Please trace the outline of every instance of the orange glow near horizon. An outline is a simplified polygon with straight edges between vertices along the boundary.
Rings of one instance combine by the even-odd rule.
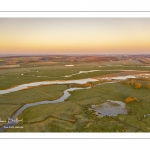
[[[5,19],[1,18],[0,21],[0,54],[7,53],[23,53],[27,54],[34,53],[70,53],[123,53],[149,53],[150,49],[150,29],[149,31],[150,23],[150,19],[146,18],[92,18],[57,18],[30,18],[26,19],[16,18]]]

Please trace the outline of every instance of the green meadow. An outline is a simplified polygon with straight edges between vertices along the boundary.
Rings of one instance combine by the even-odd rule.
[[[150,117],[143,118],[145,114],[149,114],[150,102],[150,93],[149,95],[150,90],[144,87],[140,89],[135,89],[132,85],[128,85],[120,83],[113,84],[108,84],[102,85],[89,89],[85,89],[73,91],[70,97],[62,103],[48,104],[31,107],[25,110],[19,117],[24,119],[24,123],[20,125],[24,127],[23,129],[10,129],[6,131],[10,132],[149,132],[150,130],[149,126],[150,122]],[[128,111],[128,115],[120,115],[113,117],[107,117],[109,116],[102,117],[98,117],[94,112],[90,110],[91,105],[101,104],[109,100],[115,100],[125,102],[125,98],[129,96],[137,97],[138,101],[133,102],[125,104]]]
[[[23,113],[19,115],[19,119],[23,118],[24,122],[16,126],[23,126],[23,128],[9,129],[4,132],[149,132],[150,130],[149,123],[150,125],[150,117],[146,116],[144,119],[144,115],[149,114],[150,102],[150,89],[146,88],[146,84],[150,83],[150,78],[140,78],[135,81],[142,83],[142,88],[137,89],[131,84],[127,84],[128,80],[122,81],[117,83],[113,83],[101,85],[97,85],[100,83],[103,83],[104,81],[91,82],[83,85],[77,84],[50,85],[34,87],[19,91],[6,94],[0,95],[0,118],[4,120],[14,115],[16,111],[24,105],[30,103],[39,102],[45,100],[55,100],[61,97],[64,91],[70,87],[93,87],[89,89],[84,89],[78,90],[71,92],[71,96],[61,103],[47,104],[30,107],[23,111]],[[120,70],[128,70],[149,71],[149,67],[137,61],[127,61],[124,65],[120,65],[124,62],[113,62],[111,67],[108,62],[102,63],[78,63],[70,67],[66,67],[65,64],[57,64],[46,66],[37,65],[25,68],[20,68],[0,69],[0,90],[6,89],[22,84],[33,82],[43,81],[62,80],[67,80],[91,78],[99,77],[105,75],[110,75],[114,73],[118,73],[123,72]],[[124,102],[127,97],[136,97],[137,101],[126,103],[126,106],[128,113],[127,115],[123,114],[113,117],[107,117],[109,116],[101,117],[97,116],[94,111],[90,110],[91,106],[101,104],[108,100],[112,100]],[[77,74],[79,71],[89,71],[92,70],[101,70],[87,73]],[[64,77],[64,76],[76,74],[70,77]],[[0,123],[0,127],[4,125],[4,123]]]
[[[40,66],[34,67],[20,68],[0,69],[0,90],[8,89],[8,88],[16,86],[22,84],[34,82],[44,81],[61,80],[65,80],[82,79],[96,77],[103,75],[120,72],[123,70],[134,70],[149,71],[149,67],[143,67],[143,65],[136,64],[134,65],[112,66],[102,65],[101,67],[101,63],[85,63],[79,64],[81,63],[77,64],[73,65],[75,66],[67,67],[63,64],[64,65],[60,64],[51,66]],[[79,74],[76,73],[79,73],[79,71],[89,71],[91,70],[101,70],[99,71],[92,72]],[[72,74],[78,74],[70,77],[64,77],[68,75],[72,75]]]
[[[57,99],[63,95],[63,91],[67,89],[67,86],[65,85],[49,85],[45,86],[41,86],[34,88],[27,88],[29,89],[19,91],[6,94],[0,95],[0,115],[1,119],[6,120],[14,114],[15,114],[16,111],[24,105],[29,103],[40,102],[38,101],[48,100],[52,101]],[[1,122],[0,126],[4,125]]]

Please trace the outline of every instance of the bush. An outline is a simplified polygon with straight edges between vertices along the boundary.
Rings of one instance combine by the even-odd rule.
[[[146,87],[150,89],[150,82]]]
[[[141,88],[142,84],[140,82],[136,82],[135,85],[135,87],[136,89]]]
[[[135,79],[131,79],[127,81],[126,84],[128,85],[132,84],[130,85],[134,85],[136,81]]]
[[[136,98],[129,97],[125,99],[125,101],[126,103],[136,101],[138,99]]]
[[[135,79],[131,79],[131,81],[130,81],[132,85],[135,84],[136,80]]]

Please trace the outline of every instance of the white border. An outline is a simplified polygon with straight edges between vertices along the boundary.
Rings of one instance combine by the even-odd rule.
[[[1,0],[0,3],[0,10],[3,11],[45,11],[45,10],[50,11],[50,10],[53,11],[99,11],[97,10],[106,11],[148,11],[150,7],[149,6],[149,0]]]
[[[148,133],[125,133],[127,132],[121,133],[115,133],[117,132],[111,133],[106,132],[88,133],[89,132],[85,133],[57,133],[53,132],[37,133],[31,133],[25,132],[23,133],[19,132],[21,133],[14,132],[16,133],[11,133],[5,132],[7,133],[0,133],[0,138],[8,139],[15,138],[23,138],[32,139],[30,138],[37,139],[41,139],[43,138],[50,139],[48,138],[53,139],[150,139],[150,133],[146,132]]]
[[[0,12],[0,18],[150,18],[150,12],[12,12]],[[117,139],[123,138],[134,139],[138,138],[142,139],[146,138],[150,138],[150,134],[148,133],[99,133],[74,133],[48,133],[50,132],[44,133],[19,133],[15,132],[17,133],[0,133],[0,138],[5,138],[9,139],[10,138],[34,138],[49,138],[56,139],[54,138],[61,139],[67,138],[69,139],[74,138],[72,139],[79,138],[83,139],[90,138],[99,138],[103,139],[107,138],[108,139],[113,138],[111,139],[119,138]]]

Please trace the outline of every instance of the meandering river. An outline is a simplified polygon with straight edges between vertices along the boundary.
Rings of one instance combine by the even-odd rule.
[[[0,132],[2,132],[18,124],[19,122],[16,118],[26,109],[33,106],[45,104],[59,103],[65,101],[63,100],[67,99],[71,94],[68,92],[80,89],[85,89],[83,88],[70,88],[66,90],[65,89],[63,96],[58,99],[51,101],[46,100],[44,101],[38,102],[27,104],[26,104],[17,111],[12,117],[7,124],[6,124],[2,127],[0,128]]]
[[[10,119],[10,121],[0,128],[0,132],[2,132],[9,128],[10,128],[18,124],[20,122],[17,119],[17,118],[22,112],[23,111],[28,108],[33,106],[45,104],[59,103],[62,102],[68,98],[71,94],[70,95],[69,91],[73,91],[83,89],[88,89],[86,88],[70,88],[66,90],[65,89],[63,96],[58,99],[51,101],[47,100],[39,102],[32,103],[30,104],[26,104],[17,111]],[[92,82],[99,81],[96,79],[89,78],[87,79],[73,80],[61,81],[55,80],[57,81],[47,81],[37,82],[25,84],[19,85],[15,87],[8,89],[4,90],[0,90],[0,95],[9,93],[14,92],[21,90],[26,89],[29,87],[34,87],[42,85],[60,84],[70,84],[75,83],[80,84],[84,84],[88,82]],[[129,78],[135,78],[132,76],[122,76],[119,78],[120,77],[116,78],[110,78],[113,79],[117,80],[119,79],[123,80]],[[113,82],[106,82],[106,84],[109,83],[115,83]],[[87,87],[90,88],[92,87]]]
[[[21,90],[26,89],[29,87],[34,87],[42,85],[46,85],[57,84],[70,84],[75,83],[80,84],[84,84],[88,82],[93,82],[98,81],[97,79],[87,78],[88,79],[73,80],[61,81],[55,80],[57,81],[48,81],[36,82],[25,84],[19,85],[15,87],[13,87],[9,89],[4,90],[0,90],[0,95],[9,93],[14,92]]]

